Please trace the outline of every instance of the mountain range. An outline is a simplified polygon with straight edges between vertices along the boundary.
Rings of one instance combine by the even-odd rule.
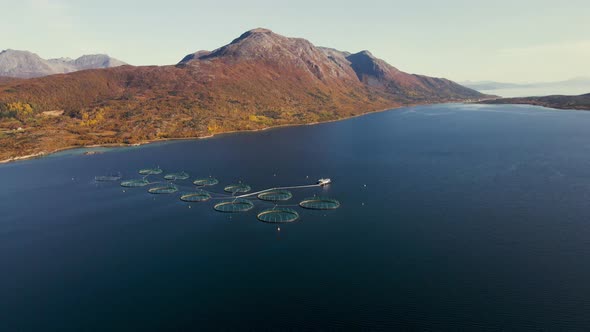
[[[56,74],[68,73],[87,69],[108,68],[126,65],[126,63],[103,54],[84,55],[76,59],[64,58],[51,59],[45,60],[33,52],[8,49],[0,52],[0,77],[30,78],[46,76]]]
[[[95,144],[127,144],[169,138],[200,137],[228,131],[261,129],[281,125],[312,123],[339,119],[369,112],[408,105],[484,99],[491,97],[446,79],[406,73],[377,58],[367,51],[352,53],[316,46],[304,39],[286,37],[265,29],[254,29],[243,34],[227,45],[212,51],[200,51],[187,55],[176,65],[164,66],[123,66],[0,83],[0,159],[6,159],[24,154],[44,153],[68,147]]]
[[[562,81],[527,83],[509,83],[490,81],[481,81],[475,82],[469,81],[463,82],[460,84],[481,92],[486,93],[496,94],[508,97],[521,97],[535,95],[535,96],[544,95],[554,95],[558,94],[577,95],[581,93],[585,93],[590,91],[590,77],[584,77],[582,76]]]

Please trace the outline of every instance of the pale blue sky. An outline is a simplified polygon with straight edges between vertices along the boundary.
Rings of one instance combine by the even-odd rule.
[[[202,1],[172,0],[165,1],[113,0],[0,0],[2,11],[0,49],[12,48],[32,51],[45,58],[65,56],[74,57],[89,53],[106,53],[134,65],[174,64],[187,54],[202,49],[213,49],[226,44],[246,30],[257,27],[265,27],[283,35],[306,38],[315,44],[354,52],[365,49],[404,71],[448,78],[455,80],[490,80],[524,82],[560,80],[578,76],[590,76],[590,2],[586,0],[511,0],[482,1],[450,0],[445,1],[425,0],[404,1],[390,0],[338,1],[302,0],[298,1],[264,0],[237,1],[233,0]]]

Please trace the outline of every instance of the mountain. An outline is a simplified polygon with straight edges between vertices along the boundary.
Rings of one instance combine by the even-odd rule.
[[[482,91],[502,89],[518,88],[523,87],[528,87],[528,85],[524,84],[508,83],[492,81],[466,81],[464,82],[460,82],[462,85],[478,91]]]
[[[495,104],[526,104],[542,106],[551,108],[564,109],[590,110],[590,93],[581,95],[575,96],[554,95],[541,97],[532,97],[510,98],[497,99],[482,101],[482,103]]]
[[[52,59],[46,60],[31,52],[8,49],[0,52],[0,76],[24,78],[30,78],[46,76],[55,74],[68,73],[86,69],[107,68],[125,65],[126,63],[102,54],[92,55],[85,55],[74,60],[67,58]]]
[[[95,144],[127,144],[168,138],[199,137],[228,131],[261,129],[279,125],[312,123],[339,119],[369,112],[408,105],[473,100],[491,97],[444,79],[404,73],[365,51],[353,54],[332,49],[317,47],[305,39],[285,37],[266,29],[254,29],[243,34],[227,45],[212,51],[201,51],[185,56],[178,64],[170,66],[127,66],[90,70],[5,83],[0,86],[0,160],[20,155],[52,151],[65,147]],[[62,59],[63,64],[71,63],[70,59]]]
[[[128,64],[126,63],[111,57],[105,54],[94,54],[92,55],[84,55],[76,59],[66,62],[78,70],[94,69],[99,68],[107,68],[116,67],[126,65]]]
[[[319,80],[326,82],[333,81],[343,81],[359,83],[384,92],[400,102],[433,101],[454,98],[481,98],[481,94],[471,89],[462,86],[449,80],[405,73],[375,57],[368,50],[353,54],[328,48],[316,47],[304,39],[284,37],[266,29],[255,29],[245,33],[227,45],[212,52],[202,51],[188,55],[180,62],[179,67],[213,59],[228,59],[234,62],[243,61],[262,61],[286,64],[294,68],[302,68]]]
[[[408,102],[419,100],[426,100],[456,98],[478,98],[482,96],[477,92],[446,79],[436,78],[420,75],[406,73],[401,71],[382,60],[375,57],[368,51],[363,51],[358,53],[347,55],[346,58],[355,72],[359,80],[367,85],[381,89],[401,100]]]

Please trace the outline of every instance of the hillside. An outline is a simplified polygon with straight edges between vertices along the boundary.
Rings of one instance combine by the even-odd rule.
[[[46,60],[31,52],[8,49],[0,52],[0,76],[20,78],[28,78],[41,77],[50,75],[68,73],[87,69],[108,68],[126,65],[121,61],[102,54],[90,55],[85,55],[75,59],[63,58]]]
[[[582,95],[574,96],[555,95],[540,97],[509,98],[485,100],[481,103],[494,104],[526,104],[542,106],[551,108],[581,110],[590,110],[590,93]]]
[[[479,99],[487,96],[447,80],[404,73],[365,52],[353,54],[315,46],[307,40],[282,36],[265,29],[255,29],[245,33],[227,45],[213,51],[200,51],[186,56],[175,66],[120,67],[85,71],[6,83],[0,86],[0,159],[56,150],[61,148],[94,144],[124,144],[170,138],[199,137],[228,131],[260,129],[279,125],[311,123],[339,119],[378,110],[420,103],[433,103]]]

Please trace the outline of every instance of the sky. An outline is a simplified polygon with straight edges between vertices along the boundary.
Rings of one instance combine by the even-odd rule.
[[[211,50],[225,45],[245,31],[262,26],[285,36],[306,38],[316,45],[354,52],[366,49],[403,71],[447,78],[458,81],[545,82],[590,75],[590,2],[586,0],[484,0],[421,0],[405,1],[391,0],[338,1],[304,0],[295,1],[275,0],[219,0],[215,1],[183,0],[115,0],[0,0],[3,15],[0,21],[0,49],[30,50],[44,58],[67,57],[75,58],[83,54],[104,53],[134,65],[160,65],[175,64],[185,55],[202,49]]]

